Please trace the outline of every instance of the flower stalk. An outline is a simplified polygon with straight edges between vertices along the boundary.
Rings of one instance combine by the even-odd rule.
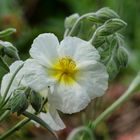
[[[95,13],[88,13],[86,14],[85,14],[77,19],[77,20],[70,31],[67,36],[71,36],[80,22],[82,20],[86,18],[87,17],[95,15]]]
[[[140,83],[140,73],[138,73],[138,74],[134,80],[132,82],[129,87],[123,95],[115,102],[102,113],[97,118],[93,123],[92,121],[91,128],[91,129],[95,129],[98,125],[108,117],[117,109],[126,101],[139,89]]]
[[[7,131],[2,135],[0,136],[0,140],[4,140],[5,139],[16,131],[18,130],[30,121],[31,120],[26,118],[24,119],[18,123],[13,127]]]

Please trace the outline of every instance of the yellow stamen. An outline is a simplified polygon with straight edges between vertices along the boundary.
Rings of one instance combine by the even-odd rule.
[[[77,72],[76,64],[74,60],[73,60],[69,57],[64,57],[60,59],[59,60],[59,61],[55,64],[53,68],[53,72],[50,74],[57,79],[60,83],[69,84],[73,84],[75,81],[75,75]]]

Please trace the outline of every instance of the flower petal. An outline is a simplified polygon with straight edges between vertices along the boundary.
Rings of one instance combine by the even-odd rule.
[[[83,109],[87,106],[90,101],[90,99],[87,94],[84,88],[83,88],[78,84],[76,83],[72,85],[58,84],[54,87],[54,93],[50,94],[48,94],[48,98],[49,102],[55,106],[56,108],[57,109],[63,112],[63,113],[67,113],[69,114],[81,111]]]
[[[60,46],[58,48],[59,57],[63,57],[68,56],[74,59],[77,63],[85,61],[95,60],[99,60],[100,59],[100,55],[99,55],[97,50],[88,42],[76,37],[67,37],[62,41],[60,42]]]
[[[86,88],[86,91],[90,98],[92,99],[96,97],[102,96],[105,92],[108,86],[108,74],[106,70],[106,67],[102,64],[98,62],[94,63],[88,63],[88,65],[87,65],[82,66],[81,64],[81,68],[79,73],[77,73],[76,78],[77,81],[81,86]]]
[[[56,110],[53,106],[50,106],[49,109],[50,110],[46,113],[40,113],[40,115],[39,115],[41,119],[45,121],[53,130],[57,131],[65,128],[65,125],[59,116],[58,112]]]
[[[28,86],[35,90],[36,91],[40,91],[44,90],[48,88],[48,86],[52,85],[55,81],[55,79],[49,76],[47,70],[49,70],[45,67],[39,64],[36,60],[32,59],[28,59],[25,63],[24,68],[24,74],[25,72],[24,78],[25,82],[23,82],[27,84],[25,85]]]
[[[36,59],[39,63],[49,67],[51,66],[53,61],[55,61],[55,59],[56,59],[58,55],[57,52],[57,48],[59,44],[59,42],[57,38],[54,34],[48,33],[43,33],[45,34],[40,34],[33,42],[32,46],[30,50],[30,54],[32,57],[32,58]]]
[[[11,64],[10,68],[10,72],[3,77],[1,85],[1,96],[4,96],[4,94],[7,88],[7,86],[14,73],[17,69],[19,67],[23,64],[23,61],[18,61],[14,62],[13,64]],[[15,77],[9,89],[7,96],[7,98],[11,95],[14,90],[18,88],[18,84],[19,84],[23,76],[22,71],[22,69],[20,70],[19,71]]]

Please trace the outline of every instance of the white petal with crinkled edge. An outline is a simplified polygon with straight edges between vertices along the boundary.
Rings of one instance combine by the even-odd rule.
[[[49,111],[46,113],[40,113],[40,115],[39,115],[41,119],[47,123],[52,129],[56,131],[61,130],[65,128],[65,125],[59,116],[59,115],[55,108],[51,105],[49,108]]]
[[[84,88],[79,85],[79,84],[76,83],[72,85],[59,84],[55,85],[54,89],[54,93],[50,94],[48,94],[48,98],[49,102],[55,106],[56,108],[57,109],[63,112],[64,113],[72,114],[73,113],[78,112],[85,108],[88,104],[90,101],[90,99]]]
[[[36,59],[39,63],[47,67],[51,67],[53,62],[55,62],[58,57],[57,50],[57,48],[59,44],[59,42],[57,38],[54,34],[50,33],[43,33],[45,34],[41,34],[36,38],[35,39],[33,42],[32,46],[30,50],[30,54],[32,57],[32,58]]]
[[[19,67],[25,62],[22,61],[18,61],[14,62],[13,64],[11,64],[10,68],[10,72],[3,77],[1,85],[1,96],[3,96],[5,92],[8,85],[10,79],[12,78],[13,74],[17,69]],[[17,88],[19,83],[21,80],[23,76],[22,71],[22,69],[20,70],[19,71],[15,77],[11,85],[7,95],[7,98],[11,95],[13,91]]]
[[[53,79],[55,78],[49,76],[47,72],[48,69],[45,67],[41,65],[34,59],[27,59],[29,60],[25,61],[24,67],[23,67],[25,75],[24,74],[24,78],[26,85],[30,87],[36,91],[40,91],[44,90],[54,83],[56,79]]]
[[[83,67],[81,65],[81,69],[79,73],[77,73],[76,77],[76,81],[83,87],[85,87],[87,93],[91,99],[98,97],[103,95],[108,87],[108,74],[106,70],[106,67],[102,64],[98,62],[95,63],[92,63],[88,65],[87,64],[85,68],[84,69],[85,64]]]
[[[100,56],[97,50],[88,42],[76,37],[67,37],[62,41],[60,42],[60,46],[58,48],[59,57],[63,57],[68,56],[74,60],[77,62],[75,63],[80,63],[84,61],[88,61],[97,60],[97,62],[100,58]]]

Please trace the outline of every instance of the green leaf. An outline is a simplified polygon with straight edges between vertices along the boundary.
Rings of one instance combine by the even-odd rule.
[[[24,114],[23,115],[27,117],[32,120],[33,120],[41,125],[46,128],[58,139],[58,137],[56,133],[52,130],[48,124],[38,117],[37,116],[26,111],[22,113]]]
[[[6,29],[0,32],[0,37],[3,37],[8,36],[16,32],[16,29],[14,28],[9,28],[7,29]]]
[[[36,110],[34,111],[39,112],[42,106],[42,103],[43,99],[40,94],[35,92],[36,91],[32,91],[30,95],[30,100],[32,107]]]

